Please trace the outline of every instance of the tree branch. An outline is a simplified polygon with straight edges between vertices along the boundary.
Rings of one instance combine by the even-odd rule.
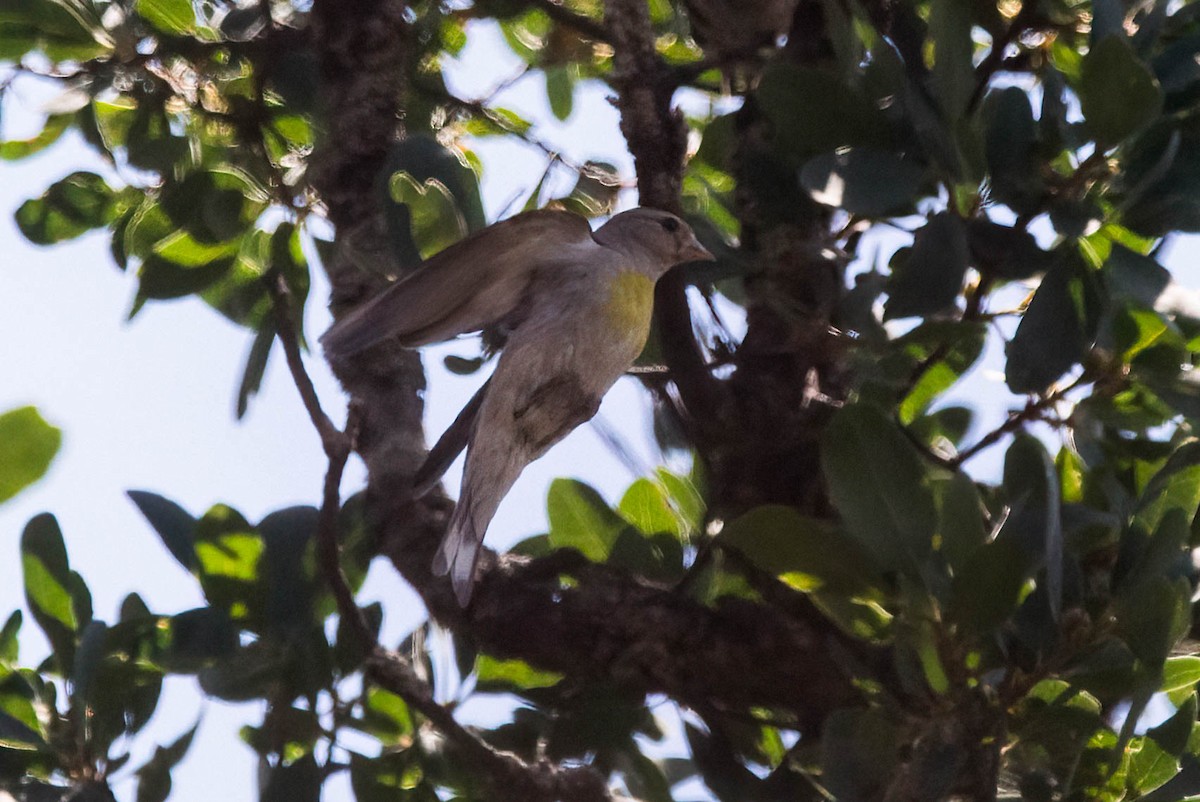
[[[618,93],[616,105],[621,115],[620,128],[635,162],[641,204],[681,213],[680,197],[685,164],[687,130],[681,112],[670,105],[678,80],[657,54],[648,7],[642,0],[606,0],[606,21],[615,50],[611,83]],[[710,373],[694,333],[684,276],[678,271],[671,271],[658,282],[654,301],[663,355],[688,413],[687,419],[702,422],[719,420],[726,405],[721,385]],[[703,435],[702,425],[694,434]]]
[[[531,7],[540,10],[557,23],[573,29],[587,37],[597,41],[611,44],[612,40],[610,32],[604,25],[590,18],[572,11],[554,0],[525,0],[526,4]]]

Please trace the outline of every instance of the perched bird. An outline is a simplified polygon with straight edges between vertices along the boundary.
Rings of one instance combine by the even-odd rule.
[[[650,325],[655,281],[676,263],[713,259],[685,222],[665,211],[640,208],[618,214],[593,233],[585,219],[567,212],[545,210],[523,213],[476,233],[438,253],[374,299],[340,320],[321,338],[327,355],[336,362],[388,339],[413,348],[483,329],[501,332],[507,340],[493,374],[431,450],[413,484],[418,496],[432,488],[465,446],[467,455],[459,500],[433,564],[435,574],[451,576],[456,597],[464,607],[469,602],[479,548],[495,511],[524,468],[597,412],[602,397],[629,368],[646,343]]]

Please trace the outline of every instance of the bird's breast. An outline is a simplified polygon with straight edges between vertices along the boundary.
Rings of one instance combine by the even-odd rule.
[[[615,276],[610,286],[609,295],[603,308],[603,313],[606,318],[607,327],[615,333],[617,338],[628,343],[638,353],[643,347],[648,336],[653,308],[654,281],[643,274],[630,271],[622,271]]]

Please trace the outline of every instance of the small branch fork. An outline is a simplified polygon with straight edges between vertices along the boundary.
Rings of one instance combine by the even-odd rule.
[[[355,601],[352,591],[341,567],[338,530],[341,478],[356,440],[359,418],[356,406],[351,405],[345,432],[337,428],[321,407],[315,388],[304,365],[290,301],[290,292],[282,276],[268,277],[276,329],[291,376],[328,458],[317,528],[318,563],[335,599],[338,612],[367,653],[363,672],[369,680],[401,697],[435,727],[494,794],[493,798],[534,802],[567,799],[582,802],[603,802],[612,799],[603,777],[590,767],[562,768],[547,762],[529,765],[513,754],[496,750],[457,721],[450,710],[434,699],[430,687],[416,675],[407,659],[382,647]]]

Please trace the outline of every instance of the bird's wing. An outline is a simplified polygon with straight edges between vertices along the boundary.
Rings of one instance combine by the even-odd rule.
[[[598,247],[585,220],[577,215],[555,210],[539,210],[519,214],[476,233],[438,253],[374,299],[342,318],[321,338],[326,351],[331,357],[349,356],[387,339],[397,338],[402,345],[414,348],[482,329],[505,318],[517,309],[532,278],[542,269],[581,258],[580,247]]]

